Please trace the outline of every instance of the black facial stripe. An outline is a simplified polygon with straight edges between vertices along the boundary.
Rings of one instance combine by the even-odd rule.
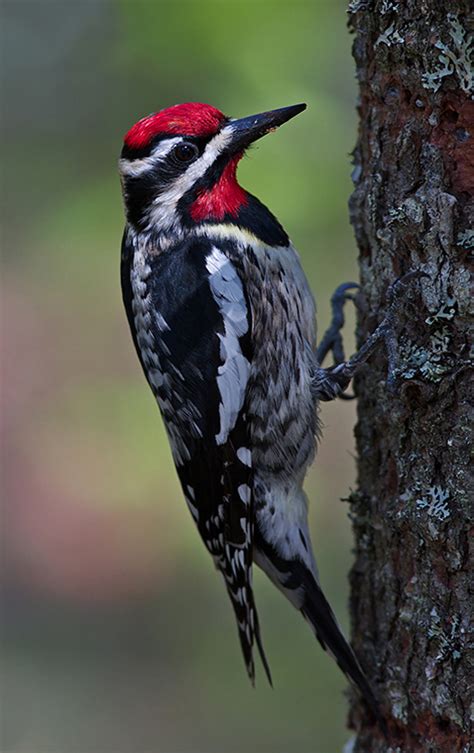
[[[127,216],[130,223],[139,229],[144,225],[150,205],[156,193],[156,177],[154,177],[154,171],[150,170],[137,177],[132,177],[128,176],[123,179],[123,186],[127,211]]]
[[[135,176],[127,174],[123,175],[123,184],[129,221],[137,227],[143,227],[148,221],[148,211],[153,200],[162,190],[166,190],[179,176],[185,172],[192,163],[180,162],[169,155],[156,164],[150,163],[149,168]],[[163,140],[177,137],[170,134],[160,134],[154,138],[146,148],[140,149],[132,149],[124,144],[121,157],[130,160],[131,167],[133,167],[133,160],[149,157],[153,149]],[[199,149],[201,155],[213,135],[206,137],[183,137],[188,141],[196,145]]]
[[[143,147],[132,147],[124,143],[121,153],[121,158],[131,160],[144,158],[150,156],[150,154],[154,145],[152,141],[149,144]]]
[[[199,193],[208,189],[217,183],[229,161],[229,154],[224,152],[210,165],[202,177],[196,181],[194,185],[182,196],[178,203],[178,211],[185,216],[187,212]]]

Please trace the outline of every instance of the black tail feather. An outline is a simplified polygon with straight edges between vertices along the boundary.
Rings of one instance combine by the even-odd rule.
[[[358,689],[378,723],[383,734],[387,737],[387,726],[376,698],[353,650],[342,633],[332,610],[313,574],[303,561],[298,559],[286,560],[277,553],[273,545],[264,538],[257,526],[255,541],[254,560],[289,599],[302,613],[311,626],[322,647],[330,653],[346,676]]]
[[[305,598],[301,611],[306,620],[310,623],[322,647],[332,655],[340,668],[348,678],[359,690],[386,737],[387,731],[386,722],[381,712],[379,704],[353,650],[341,631],[331,608],[319,586],[312,576],[308,573],[305,585]]]
[[[271,673],[268,661],[265,654],[261,637],[259,622],[257,612],[254,606],[255,629],[255,633],[256,641],[260,657],[270,686],[273,688],[273,685]]]
[[[235,613],[241,647],[249,678],[253,686],[255,685],[255,665],[253,655],[254,640],[256,643],[260,657],[270,686],[273,687],[271,673],[268,661],[266,657],[261,636],[259,622],[252,589],[247,588],[247,603],[240,602],[233,590],[228,584],[227,588]]]

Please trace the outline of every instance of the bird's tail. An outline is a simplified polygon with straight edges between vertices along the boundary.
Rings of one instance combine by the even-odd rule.
[[[386,728],[386,723],[381,713],[379,705],[357,658],[352,648],[344,636],[338,624],[333,612],[320,587],[312,575],[308,572],[307,582],[304,589],[304,598],[301,612],[312,628],[320,644],[334,659],[346,676],[358,689],[367,703],[372,713],[379,723],[384,732]]]
[[[222,575],[234,610],[242,652],[249,678],[253,686],[255,685],[255,666],[253,652],[255,642],[269,683],[272,687],[272,681],[270,669],[264,650],[252,585],[252,579],[251,562],[252,550],[245,551],[242,549],[238,550],[229,545],[227,547],[226,556],[220,558],[218,568]],[[238,561],[241,565],[240,552],[247,567],[243,568],[235,566]]]
[[[334,614],[317,581],[316,575],[299,559],[285,559],[276,553],[274,547],[265,540],[259,533],[256,540],[255,561],[303,615],[310,625],[321,645],[335,660],[348,679],[358,688],[385,734],[386,726],[377,701],[367,679],[353,650],[341,631]]]
[[[270,686],[272,686],[272,681],[270,668],[265,654],[261,637],[257,610],[255,605],[252,587],[248,586],[247,588],[234,590],[229,582],[226,582],[227,589],[235,614],[241,647],[248,675],[251,681],[252,685],[255,685],[255,665],[253,655],[254,642],[256,643],[265,672]]]

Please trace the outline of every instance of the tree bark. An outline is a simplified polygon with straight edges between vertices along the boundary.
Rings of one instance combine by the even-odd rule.
[[[349,8],[360,93],[360,129],[354,156],[354,192],[349,207],[358,245],[362,291],[358,325],[359,345],[383,317],[387,284],[410,269],[421,269],[429,274],[401,300],[398,333],[398,390],[392,395],[386,389],[386,358],[382,350],[364,368],[354,384],[358,397],[358,485],[350,500],[356,543],[356,560],[351,575],[351,607],[354,644],[372,682],[388,722],[389,742],[369,719],[361,702],[354,697],[350,719],[357,736],[349,748],[356,753],[427,751],[452,753],[469,751],[469,684],[474,672],[467,648],[472,604],[469,593],[469,531],[472,527],[473,490],[469,480],[469,419],[468,310],[470,302],[468,252],[473,249],[474,117],[472,61],[470,57],[469,0],[353,0]]]

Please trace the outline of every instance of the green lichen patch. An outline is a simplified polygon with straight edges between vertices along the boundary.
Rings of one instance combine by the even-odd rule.
[[[425,322],[430,326],[436,323],[444,321],[451,321],[456,316],[458,309],[457,303],[454,298],[448,297],[442,304],[440,308],[433,314],[426,318]]]
[[[388,225],[390,225],[397,222],[403,225],[420,225],[423,220],[425,209],[422,203],[413,197],[410,197],[399,205],[390,209],[388,213]]]
[[[398,31],[393,21],[384,32],[380,35],[375,43],[375,48],[382,44],[387,45],[385,46],[389,47],[396,44],[400,44],[404,43],[404,39]]]
[[[442,334],[438,332],[430,336],[428,347],[420,346],[410,342],[402,342],[402,361],[404,365],[399,371],[399,375],[405,380],[411,380],[417,377],[421,377],[427,381],[434,383],[438,383],[442,380],[443,376],[449,373],[454,368],[455,362],[453,356],[448,352],[448,348],[451,338],[449,334]]]
[[[433,333],[430,337],[430,342],[431,348],[433,353],[444,354],[448,352],[451,339],[451,334],[448,327],[444,326],[438,330]]]
[[[394,0],[383,0],[381,5],[380,12],[383,15],[393,12],[397,12],[399,7],[399,3],[398,2],[394,2]]]
[[[351,0],[348,6],[348,14],[356,13],[360,11],[365,11],[371,9],[372,3],[373,5],[373,0]]]
[[[422,83],[424,88],[436,92],[440,89],[444,79],[449,76],[454,76],[457,80],[459,87],[466,93],[474,97],[474,72],[473,61],[474,41],[472,35],[464,29],[457,14],[449,13],[448,18],[448,29],[450,40],[447,44],[440,39],[434,45],[440,52],[438,56],[438,66],[432,71],[428,71],[422,75]]]
[[[425,511],[427,515],[443,522],[451,515],[448,503],[450,497],[450,493],[439,486],[431,486],[426,491],[426,493],[423,497],[416,499],[416,509]]]
[[[415,343],[405,337],[400,338],[400,363],[399,374],[403,380],[410,380],[418,377],[433,383],[441,382],[443,376],[455,369],[456,359],[451,347],[452,341],[452,334],[449,324],[456,316],[458,312],[458,303],[453,297],[447,297],[437,309],[424,320],[431,330],[425,342],[421,344]]]
[[[474,250],[474,230],[468,229],[458,235],[456,239],[456,244],[467,250]]]
[[[406,693],[403,687],[401,687],[399,683],[393,681],[388,683],[387,689],[390,700],[391,710],[392,716],[405,724],[408,719],[408,705]]]
[[[450,499],[450,492],[439,485],[424,486],[421,482],[416,482],[400,496],[400,501],[404,503],[404,507],[399,511],[398,516],[401,518],[405,517],[414,511],[416,517],[421,523],[424,519],[426,523],[423,527],[426,533],[433,539],[438,539],[440,534],[441,526],[451,516]]]
[[[444,661],[448,658],[459,660],[461,656],[460,645],[460,618],[455,614],[450,616],[444,626],[436,607],[433,607],[430,613],[430,623],[428,627],[428,638],[433,641],[437,652],[433,658],[434,665]],[[428,679],[431,679],[434,674],[434,666],[428,668]]]

